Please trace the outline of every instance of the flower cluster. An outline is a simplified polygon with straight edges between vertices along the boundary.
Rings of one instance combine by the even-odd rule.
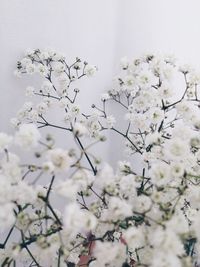
[[[11,121],[17,132],[11,136],[0,132],[0,227],[2,234],[0,242],[0,260],[1,266],[73,267],[78,266],[113,267],[193,267],[200,259],[200,234],[199,230],[200,216],[200,189],[199,185],[200,173],[200,97],[199,93],[200,75],[188,66],[179,67],[173,57],[165,56],[146,55],[131,61],[125,58],[121,60],[121,74],[114,78],[113,87],[100,96],[102,107],[93,104],[91,113],[86,115],[77,103],[78,89],[73,89],[77,80],[95,75],[97,68],[77,58],[74,63],[69,64],[64,56],[52,50],[33,50],[27,52],[22,60],[18,62],[15,74],[19,76],[39,73],[43,79],[41,88],[37,89],[30,86],[26,89],[26,96],[41,99],[38,101],[26,102]],[[124,139],[128,159],[119,161],[115,170],[92,153],[91,149],[96,143],[105,141],[104,131],[112,131]],[[73,137],[75,147],[58,147],[52,135],[43,133],[44,128],[57,129]],[[120,129],[120,121],[114,115],[109,113],[107,107],[112,100],[120,108],[126,129]],[[60,108],[61,122],[51,122],[49,114],[52,108]],[[141,170],[135,164],[136,158],[140,162]],[[16,147],[20,149],[21,159],[16,151]]]

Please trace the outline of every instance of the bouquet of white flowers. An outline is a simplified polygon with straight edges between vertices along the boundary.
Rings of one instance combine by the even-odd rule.
[[[121,72],[113,81],[112,87],[101,96],[101,105],[93,105],[90,113],[86,114],[77,103],[79,93],[76,84],[80,79],[94,75],[98,68],[78,58],[70,65],[63,55],[51,50],[42,51],[38,49],[27,52],[22,60],[18,62],[15,73],[18,77],[39,73],[43,81],[39,90],[29,86],[26,90],[26,95],[34,100],[25,103],[11,121],[17,132],[13,136],[0,132],[0,229],[1,233],[0,248],[0,262],[2,267],[10,266],[67,267],[83,266],[108,267],[188,267],[197,266],[200,250],[200,136],[200,95],[199,91],[200,75],[188,66],[179,67],[173,57],[167,56],[146,55],[131,61],[125,58],[121,59]],[[107,163],[100,160],[95,149],[96,144],[106,141],[106,131],[111,131],[124,140],[126,160],[119,160],[116,171]],[[71,147],[57,145],[57,140],[52,133],[52,128],[61,131],[69,137]],[[124,118],[123,127],[119,118],[110,113],[109,105],[120,107],[120,117]]]

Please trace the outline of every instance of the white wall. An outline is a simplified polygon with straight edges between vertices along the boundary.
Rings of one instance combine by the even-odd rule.
[[[1,78],[0,80],[1,88],[0,111],[1,129],[8,129],[7,119],[12,116],[23,101],[23,89],[28,81],[18,80],[12,76],[16,61],[21,57],[23,52],[28,48],[40,48],[51,47],[65,54],[71,60],[78,56],[86,60],[92,64],[96,64],[100,70],[95,78],[87,82],[84,86],[91,89],[86,93],[90,93],[91,97],[90,101],[96,99],[98,93],[106,88],[112,75],[114,52],[116,29],[116,21],[117,9],[116,0],[102,0],[100,1],[88,0],[0,0],[0,56],[1,60],[0,67]],[[8,104],[12,105],[8,108]],[[31,78],[28,82],[31,83]]]
[[[141,53],[151,51],[166,53],[175,53],[176,56],[184,61],[193,63],[200,66],[200,18],[199,14],[200,8],[200,0],[124,0],[120,2],[120,17],[117,24],[118,35],[118,39],[116,50],[116,58],[124,53],[129,56],[141,54]]]
[[[65,54],[69,58],[69,62],[77,56],[87,61],[92,64],[96,64],[100,70],[94,78],[85,80],[82,82],[81,104],[84,108],[89,105],[98,101],[100,93],[108,88],[113,74],[113,62],[115,50],[116,38],[117,0],[101,0],[101,1],[87,0],[0,0],[0,71],[1,75],[0,84],[0,131],[12,131],[9,122],[10,118],[14,116],[16,112],[24,102],[24,90],[27,85],[39,85],[36,78],[32,77],[20,79],[14,78],[13,73],[16,62],[27,48],[41,48],[50,47]],[[109,147],[105,148],[101,150],[108,156]]]
[[[99,94],[110,86],[112,76],[117,70],[117,64],[122,56],[126,55],[132,57],[148,51],[173,53],[184,62],[192,63],[200,67],[199,61],[200,57],[200,18],[199,14],[200,6],[200,0],[0,0],[0,123],[0,130],[12,131],[8,122],[24,101],[24,88],[32,83],[30,79],[19,80],[12,76],[16,60],[21,57],[23,52],[27,48],[40,48],[51,47],[66,54],[71,59],[78,56],[98,65],[99,69],[98,75],[93,80],[88,80],[83,83],[82,100],[81,104],[86,107],[89,95],[90,96],[88,104],[97,101]],[[115,143],[115,151],[119,151],[120,143],[115,138],[111,140]],[[119,153],[112,153],[112,160],[119,158]]]

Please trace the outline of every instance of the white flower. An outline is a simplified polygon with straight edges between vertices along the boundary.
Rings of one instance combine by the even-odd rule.
[[[47,158],[51,161],[54,166],[56,170],[61,170],[65,171],[69,168],[71,163],[71,159],[68,153],[69,152],[60,148],[56,148],[51,150],[47,152]]]
[[[191,226],[193,231],[194,231],[197,237],[198,241],[199,244],[200,240],[200,236],[199,229],[200,218],[200,214],[198,210],[198,213],[195,209],[194,215],[191,221],[192,221],[192,226]],[[191,215],[189,214],[186,215],[189,217],[190,220]],[[188,213],[190,213],[189,211]]]
[[[44,114],[48,109],[48,105],[44,102],[39,103],[36,107],[36,108],[39,114]]]
[[[10,122],[12,126],[12,127],[17,128],[19,126],[20,122],[21,121],[17,118],[11,118]]]
[[[50,93],[51,89],[52,91],[53,86],[51,82],[49,81],[44,81],[41,88],[43,93],[47,94]]]
[[[34,87],[29,86],[26,88],[26,92],[25,95],[29,97],[35,96],[34,95],[35,90]]]
[[[170,231],[174,231],[177,234],[187,234],[189,230],[189,225],[187,220],[186,219],[185,215],[180,211],[176,211],[175,216],[174,216],[169,220],[166,222],[167,227]]]
[[[105,213],[106,218],[112,221],[116,221],[122,219],[123,219],[132,215],[132,208],[130,204],[124,200],[119,199],[121,198],[115,197],[111,197],[109,201],[108,208],[108,209]]]
[[[136,128],[142,130],[140,131],[144,131],[148,129],[149,125],[149,123],[147,119],[146,114],[134,113],[128,113],[125,115],[125,119],[128,120],[133,123]]]
[[[35,147],[38,143],[41,137],[40,133],[37,128],[34,124],[24,124],[20,125],[19,129],[15,136],[15,143],[20,146],[27,149],[33,147]]]
[[[53,106],[54,102],[51,98],[47,97],[44,97],[43,99],[43,103],[45,103],[46,104],[48,108]]]
[[[137,248],[144,246],[145,242],[145,231],[144,227],[129,227],[123,234],[123,238],[124,238],[129,248],[129,249],[134,250]]]
[[[158,132],[153,132],[155,133],[149,134],[146,136],[146,141],[145,139],[146,146],[153,145],[159,145],[163,142],[162,133]]]
[[[125,176],[124,176],[121,178],[119,183],[120,191],[123,196],[131,198],[131,200],[137,197],[137,184],[135,180],[135,176],[130,174]]]
[[[151,108],[148,113],[148,115],[147,115],[152,123],[156,124],[161,122],[164,118],[164,111],[159,108]]]
[[[185,74],[190,73],[192,71],[192,67],[190,65],[186,64],[184,65],[183,65],[179,67],[179,71]]]
[[[189,153],[189,146],[185,141],[180,138],[174,138],[165,143],[166,155],[169,155],[170,159],[177,159],[181,157],[183,158],[184,157]]]
[[[132,103],[136,110],[141,113],[143,111],[145,111],[155,106],[159,103],[161,103],[161,101],[157,96],[157,91],[153,90],[142,90],[138,96],[134,98]]]
[[[166,81],[164,80],[168,81],[172,78],[174,73],[174,69],[173,66],[172,66],[168,64],[164,63],[162,68],[160,72],[160,78],[163,82],[163,80]]]
[[[200,200],[200,188],[198,187],[190,186],[186,192],[187,194],[187,199],[189,202],[191,206],[191,207],[196,208],[200,209],[199,208]]]
[[[194,72],[192,72],[189,74],[188,81],[190,85],[190,86],[199,84],[200,82],[200,73]]]
[[[135,206],[135,210],[142,213],[147,212],[149,209],[150,211],[151,205],[152,207],[152,202],[150,197],[143,195],[141,195],[137,197],[136,200]]]
[[[80,106],[76,104],[72,104],[71,106],[70,104],[69,111],[70,115],[73,117],[78,116],[80,113]]]
[[[192,121],[192,123],[195,118],[196,120],[197,114],[199,114],[199,111],[197,107],[190,102],[189,101],[183,100],[183,101],[179,103],[176,106],[176,110],[177,108],[178,114],[180,114],[183,118],[183,119],[187,121]]]
[[[107,93],[105,93],[101,95],[101,100],[104,101],[108,101],[106,100],[110,99],[110,95]]]
[[[35,192],[34,188],[29,185],[27,185],[24,181],[20,181],[15,188],[13,194],[13,198],[19,205],[30,204],[34,204],[35,200],[36,202],[37,197],[36,190]]]
[[[94,266],[97,267],[101,267],[105,266],[116,267],[122,266],[123,264],[126,260],[126,248],[123,243],[107,242],[103,242],[97,241],[96,243],[95,241],[94,255],[96,259],[96,261],[94,261]]]
[[[124,77],[124,82],[127,87],[131,87],[132,88],[136,83],[136,81],[134,77],[130,75],[128,75]]]
[[[55,239],[55,235],[52,235],[47,241],[45,238],[41,237],[38,238],[35,246],[34,249],[32,249],[33,254],[37,256],[37,261],[40,262],[41,266],[56,266],[57,261],[56,252],[58,251],[59,247],[59,243],[57,240],[53,240]],[[61,266],[63,267],[63,263],[62,265],[60,263],[60,267]],[[62,262],[62,260],[59,261]]]
[[[46,60],[46,59],[50,58],[50,53],[49,55],[48,51],[45,51],[45,50],[41,52],[40,56],[42,60]]]
[[[27,48],[24,54],[26,56],[24,57],[33,56],[35,52],[35,50],[31,48]],[[27,59],[27,58],[26,57],[26,59]]]
[[[173,251],[170,253],[166,253],[166,251],[161,251],[158,249],[159,250],[155,250],[154,254],[151,260],[151,264],[150,267],[182,267],[181,261],[180,260],[173,252]]]
[[[107,116],[106,119],[106,123],[108,128],[112,128],[115,124],[116,122],[116,118],[115,120],[114,116],[110,115],[111,116]]]
[[[73,128],[73,132],[76,133],[74,134],[80,137],[88,134],[88,130],[87,129],[83,123],[76,122]]]
[[[11,143],[13,139],[13,137],[6,134],[2,132],[0,132],[0,152],[3,150],[8,148],[8,147]]]
[[[79,186],[79,191],[85,192],[88,188],[88,187],[92,185],[95,180],[95,176],[93,174],[86,170],[80,170],[78,171],[74,174],[72,178],[75,183]]]
[[[101,129],[101,125],[100,125],[99,121],[92,118],[88,121],[88,128],[90,133],[92,137],[98,137]]]
[[[21,71],[17,69],[17,70],[14,71],[14,76],[18,78],[21,78],[22,76],[22,75]]]
[[[13,213],[14,205],[10,203],[7,203],[3,205],[0,205],[0,231],[2,232],[6,229],[7,229],[14,224],[15,220],[14,211]]]
[[[116,185],[116,181],[117,177],[114,174],[113,170],[111,166],[107,164],[106,163],[98,174],[98,176],[95,180],[95,186],[101,190],[103,190],[103,189],[110,193],[112,193],[116,191],[117,190]]]
[[[170,252],[174,254],[174,255],[181,256],[184,252],[183,244],[182,244],[180,239],[178,235],[170,229],[164,229],[160,227],[157,227],[149,236],[150,242],[153,246],[159,250],[164,252],[167,254]]]
[[[5,204],[9,202],[11,202],[12,199],[13,189],[10,182],[8,177],[5,176],[0,174],[0,205]]]
[[[59,94],[62,95],[64,95],[62,94],[66,95],[68,87],[69,82],[69,78],[65,74],[61,73],[59,76],[58,81],[60,86],[59,90]],[[65,91],[65,94],[64,93]]]
[[[50,161],[47,161],[43,163],[42,167],[45,172],[47,172],[52,173],[55,169],[55,168],[54,164]]]
[[[66,98],[61,98],[59,101],[59,106],[63,108],[68,108],[69,104],[69,100]]]
[[[22,59],[21,62],[22,67],[24,67],[25,69],[26,65],[28,65],[32,63],[32,62],[30,58],[26,58],[26,57]]]
[[[58,61],[55,65],[54,63],[54,70],[56,73],[58,75],[64,72],[65,70],[65,65],[63,63],[59,62]]]
[[[154,80],[154,78],[153,74],[149,71],[144,70],[142,71],[141,71],[137,77],[137,81],[139,85],[140,86],[144,88],[146,88],[152,84]]]
[[[167,164],[163,162],[158,162],[160,163],[155,163],[152,167],[150,171],[150,176],[152,180],[153,183],[158,186],[162,186],[167,184],[169,182],[170,178],[170,166]]]
[[[161,99],[167,99],[173,96],[173,90],[171,86],[172,85],[170,85],[166,83],[162,83],[162,84],[158,89],[158,95],[159,95]]]
[[[84,72],[86,75],[86,76],[90,77],[94,75],[95,74],[97,70],[96,66],[91,65],[87,64],[85,67]]]
[[[29,118],[30,122],[36,123],[38,119],[38,114],[37,110],[32,109],[32,110],[28,112],[27,117],[28,120]]]
[[[191,129],[192,128],[184,124],[183,121],[180,121],[176,123],[176,127],[173,129],[172,134],[172,139],[175,138],[179,138],[186,141],[187,142],[189,141],[192,136],[194,136],[194,131]]]
[[[171,167],[170,171],[173,178],[174,176],[174,178],[183,176],[184,172],[184,165],[178,162],[172,162],[170,166]]]
[[[200,148],[200,139],[199,135],[196,134],[196,135],[191,136],[190,143],[191,146],[196,148]]]
[[[1,163],[1,167],[3,171],[3,172],[12,183],[15,183],[21,179],[21,169],[19,165],[20,161],[19,157],[16,155],[11,153],[7,153],[9,154],[3,158],[2,159],[0,163]]]
[[[128,107],[128,111],[131,113],[133,113],[135,110],[135,108],[133,104],[130,104]]]
[[[48,72],[48,68],[44,65],[40,64],[37,66],[37,70],[42,76],[46,77],[44,76],[47,76]]]
[[[83,63],[80,61],[79,61],[75,63],[73,67],[75,68],[73,69],[79,70],[83,67]]]
[[[18,229],[25,231],[27,231],[29,225],[31,221],[29,214],[25,212],[21,211],[22,212],[18,213],[17,217],[16,226]]]
[[[122,59],[121,57],[120,64],[121,68],[123,69],[127,69],[129,65],[129,62],[127,57],[123,57]]]
[[[68,205],[67,206],[65,209],[64,219],[64,223],[65,229],[73,234],[73,233],[78,234],[80,230],[81,231],[86,231],[94,230],[97,224],[97,220],[95,216],[91,213],[89,211],[81,210],[78,205],[79,204],[73,203],[72,203]]]
[[[76,184],[74,180],[70,179],[65,180],[67,181],[60,181],[55,187],[55,192],[59,195],[64,197],[70,200],[71,200],[75,201],[77,196],[77,192],[79,191],[79,187],[78,184]]]
[[[35,73],[36,69],[36,65],[31,63],[29,64],[27,64],[26,67],[26,71],[28,74],[32,74]]]
[[[131,166],[130,162],[126,161],[119,161],[118,164],[118,168],[120,173],[125,174],[130,174],[131,172]]]

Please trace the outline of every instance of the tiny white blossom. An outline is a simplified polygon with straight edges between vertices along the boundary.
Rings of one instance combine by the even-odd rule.
[[[26,89],[26,96],[30,97],[34,96],[35,89],[33,88],[35,87],[28,86]]]
[[[73,132],[76,133],[74,134],[80,137],[88,134],[88,131],[86,127],[83,123],[76,122],[73,128]]]
[[[106,212],[105,213],[106,218],[109,220],[116,221],[120,219],[122,219],[128,217],[132,215],[132,208],[130,204],[124,200],[122,200],[117,197],[111,197],[109,203],[108,207],[108,211]]]
[[[97,70],[96,66],[91,65],[87,64],[85,67],[84,72],[86,75],[86,76],[90,77],[94,75],[95,74]]]
[[[123,233],[123,237],[125,240],[129,248],[129,249],[134,250],[138,248],[143,246],[145,243],[144,230],[146,230],[142,227],[130,227]]]
[[[48,111],[48,105],[44,102],[39,103],[36,107],[37,111],[40,115],[46,113],[47,109]]]
[[[5,134],[7,133],[0,132],[0,152],[8,148],[11,143],[13,139],[13,137],[9,135]]]
[[[106,100],[110,99],[110,97],[108,93],[105,93],[101,95],[101,100],[104,101],[108,101]]]
[[[7,229],[14,224],[15,220],[14,211],[13,212],[14,206],[14,205],[10,203],[7,203],[3,205],[0,205],[0,231],[2,232]]]
[[[111,115],[109,116],[107,116],[106,119],[106,123],[108,128],[111,128],[115,125],[116,121],[115,117]]]
[[[42,167],[45,172],[47,172],[52,173],[55,169],[55,168],[54,164],[50,161],[47,161],[43,163]]]
[[[95,245],[94,251],[94,255],[96,259],[94,262],[94,266],[100,267],[107,266],[112,266],[110,267],[118,266],[122,266],[125,261],[126,257],[126,253],[124,244],[120,243],[108,242],[101,242],[97,241]],[[109,250],[109,254],[108,252]]]
[[[47,77],[48,72],[48,68],[45,66],[41,64],[40,63],[37,67],[37,72],[41,75],[45,77],[46,75]]]
[[[61,183],[61,181],[57,184],[55,188],[55,192],[59,195],[65,197],[66,199],[75,201],[77,196],[77,192],[79,191],[79,187],[77,183],[75,183],[75,181],[71,179],[67,179],[69,180],[63,181]]]
[[[168,183],[170,178],[170,166],[167,164],[163,162],[159,162],[159,163],[152,165],[152,167],[150,171],[150,176],[152,180],[152,181],[155,185],[162,186]]]
[[[120,64],[121,68],[123,69],[127,69],[129,65],[129,62],[127,57],[126,56],[122,58],[121,57]]]
[[[37,128],[34,124],[21,124],[18,131],[17,132],[15,136],[15,143],[20,146],[24,148],[28,148],[35,147],[38,143],[41,137],[40,133]]]
[[[50,93],[53,87],[52,83],[49,81],[44,81],[42,84],[41,88],[43,93],[47,94]]]
[[[69,152],[60,148],[56,148],[47,152],[47,158],[51,161],[54,166],[56,170],[65,170],[65,172],[69,168],[71,163],[71,159],[68,153]]]
[[[72,233],[73,233],[75,230],[77,234],[77,231],[87,231],[95,229],[97,222],[97,220],[95,216],[91,213],[87,211],[83,210],[82,211],[76,203],[71,203],[65,208],[64,223],[66,230]]]
[[[26,70],[27,74],[32,74],[36,72],[36,65],[31,63],[27,65],[26,66]]]

